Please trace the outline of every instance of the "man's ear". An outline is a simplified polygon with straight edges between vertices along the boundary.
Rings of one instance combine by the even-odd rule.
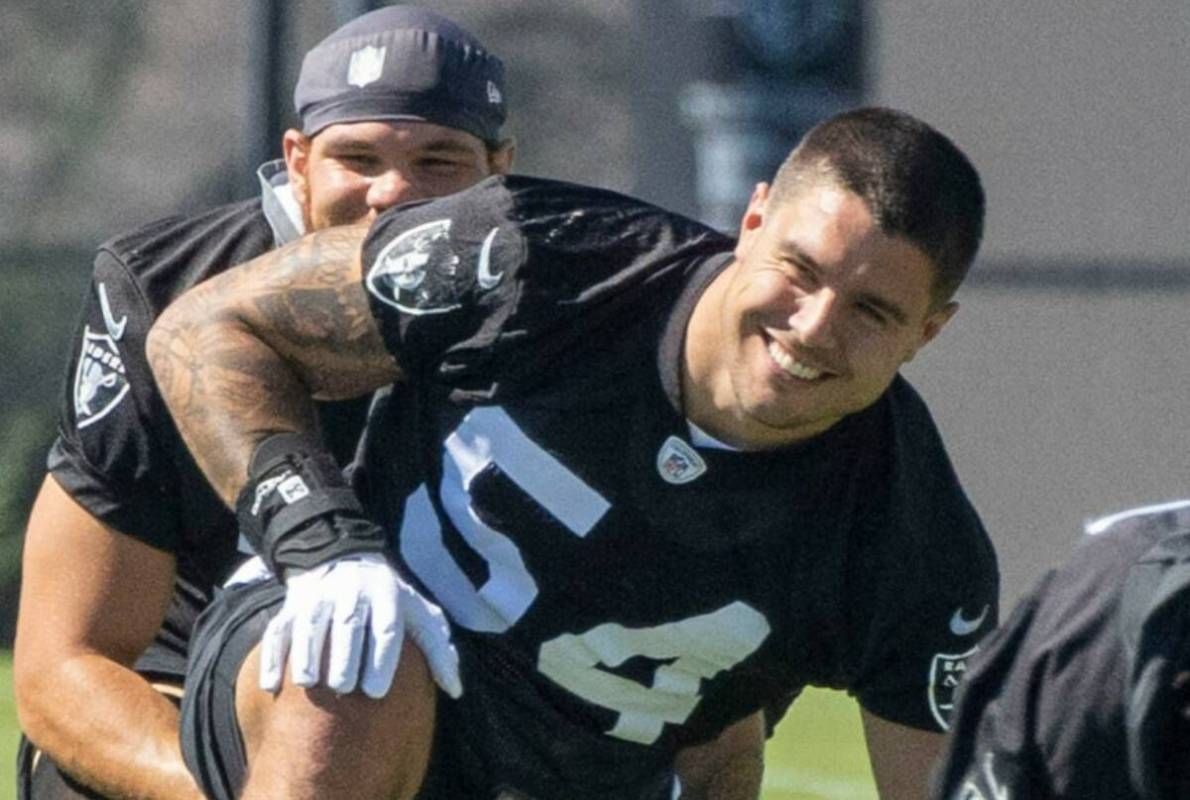
[[[736,259],[742,259],[750,251],[763,226],[770,190],[769,184],[762,182],[756,185],[753,192],[740,224],[740,230],[735,251]]]
[[[305,213],[309,211],[309,193],[308,170],[310,159],[311,139],[301,132],[292,128],[285,131],[282,141],[283,154],[287,169],[289,183],[291,187],[295,198]]]
[[[935,338],[958,311],[960,305],[954,301],[950,301],[940,308],[929,313],[923,323],[922,335],[920,340],[906,360],[911,361],[918,351]]]
[[[489,170],[491,174],[500,175],[509,174],[512,170],[516,153],[516,140],[510,137],[501,141],[496,149],[489,150],[488,155]]]

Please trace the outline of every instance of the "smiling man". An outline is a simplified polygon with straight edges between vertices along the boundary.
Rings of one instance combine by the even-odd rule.
[[[435,691],[416,652],[401,660],[393,691],[379,701],[285,685],[276,697],[256,690],[256,674],[276,667],[255,648],[255,634],[287,595],[275,582],[227,594],[204,621],[187,681],[182,730],[187,762],[210,797],[616,798],[756,798],[761,780],[765,710],[786,704],[808,685],[843,688],[857,696],[881,798],[921,798],[946,725],[954,686],[980,636],[995,624],[998,584],[994,554],[921,399],[897,373],[954,315],[952,295],[976,255],[985,205],[977,172],[951,141],[917,119],[888,109],[862,109],[830,119],[807,134],[770,186],[757,187],[735,242],[694,222],[609,191],[527,178],[494,178],[450,197],[388,212],[372,226],[327,231],[202,285],[165,312],[149,337],[150,358],[164,396],[196,458],[275,572],[360,551],[391,552],[402,574],[444,608],[454,628],[464,690],[459,699]],[[373,410],[350,490],[332,472],[310,429],[310,396],[346,396],[389,383],[392,393]]]
[[[935,269],[921,248],[904,238],[887,234],[863,198],[827,178],[796,178],[782,172],[773,191],[763,185],[757,188],[743,222],[736,263],[708,292],[718,303],[704,302],[692,321],[688,382],[692,416],[720,416],[724,435],[753,447],[784,444],[824,432],[846,416],[870,406],[887,388],[900,367],[941,330],[958,306],[934,298]],[[791,294],[797,296],[797,314],[787,311]]]

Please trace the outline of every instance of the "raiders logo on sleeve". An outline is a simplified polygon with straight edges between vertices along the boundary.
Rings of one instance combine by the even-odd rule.
[[[367,289],[383,302],[407,314],[418,315],[444,313],[458,308],[466,292],[473,287],[480,292],[488,292],[500,286],[505,277],[506,268],[494,264],[507,262],[516,253],[496,252],[502,228],[497,224],[484,231],[478,253],[473,256],[474,244],[480,240],[464,231],[460,237],[452,219],[446,218],[420,224],[398,235],[379,252],[366,277]]]
[[[82,429],[100,420],[113,410],[126,396],[130,388],[124,364],[117,343],[123,336],[127,320],[126,314],[116,321],[107,297],[105,285],[99,282],[97,289],[105,327],[105,332],[94,332],[89,325],[85,326],[72,392],[77,428]]]
[[[368,273],[366,283],[368,290],[380,300],[406,313],[416,315],[448,312],[458,307],[465,285],[460,276],[460,258],[452,250],[450,236],[452,219],[441,219],[419,225],[399,235],[380,252]]]

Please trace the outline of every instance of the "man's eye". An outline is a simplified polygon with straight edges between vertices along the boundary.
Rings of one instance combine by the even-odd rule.
[[[864,318],[871,322],[883,327],[888,323],[889,319],[887,315],[879,308],[866,304],[860,304],[859,309]]]
[[[448,159],[436,158],[427,158],[420,161],[419,163],[422,168],[435,172],[452,172],[464,169],[466,165],[460,162]]]
[[[790,262],[788,271],[791,279],[794,283],[800,286],[812,286],[816,283],[815,275],[809,270],[802,265],[795,262]]]
[[[341,155],[337,158],[344,163],[356,167],[369,167],[373,166],[377,163],[378,159],[374,156],[367,154],[360,154],[354,153]]]

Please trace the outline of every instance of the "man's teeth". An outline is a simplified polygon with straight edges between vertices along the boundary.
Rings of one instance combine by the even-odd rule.
[[[775,341],[769,341],[768,346],[768,351],[773,360],[788,373],[800,379],[807,380],[815,380],[823,374],[822,370],[799,363],[786,351],[779,346]]]

